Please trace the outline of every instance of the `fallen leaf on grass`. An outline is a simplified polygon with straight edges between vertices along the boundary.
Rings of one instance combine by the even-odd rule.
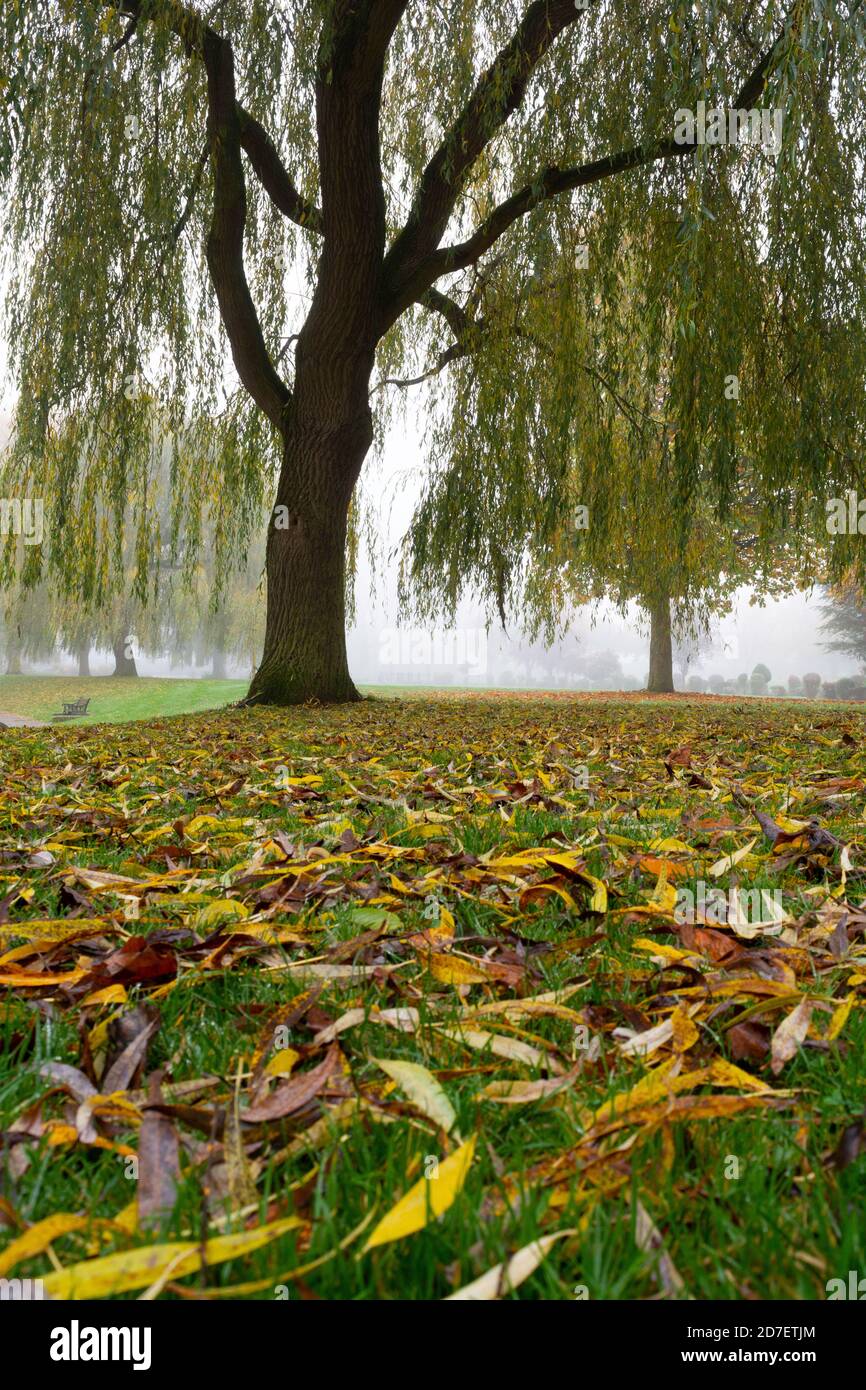
[[[55,1240],[64,1235],[85,1228],[88,1223],[88,1218],[77,1214],[69,1213],[57,1213],[34,1224],[12,1242],[0,1255],[0,1277],[4,1276],[18,1263],[42,1253]]]
[[[456,1122],[456,1113],[439,1081],[423,1066],[413,1062],[393,1059],[371,1058],[373,1062],[395,1081],[408,1096],[412,1104],[446,1132],[450,1132]]]
[[[814,1005],[807,997],[801,1001],[793,1011],[779,1025],[773,1035],[771,1045],[771,1069],[774,1075],[778,1075],[786,1063],[794,1057],[807,1035]]]
[[[376,1226],[366,1244],[362,1253],[412,1234],[424,1228],[430,1220],[437,1218],[451,1207],[462,1189],[469,1171],[475,1150],[476,1137],[474,1135],[439,1164],[437,1176],[433,1179],[423,1178],[407,1192]]]
[[[518,1251],[507,1263],[498,1264],[474,1281],[447,1297],[444,1301],[492,1301],[515,1289],[529,1277],[540,1265],[553,1245],[560,1240],[576,1233],[573,1227],[542,1237]]]
[[[66,1301],[104,1298],[148,1286],[171,1265],[173,1279],[208,1266],[244,1257],[302,1224],[298,1217],[292,1216],[255,1229],[213,1238],[205,1242],[177,1242],[148,1246],[84,1261],[44,1276],[43,1287],[46,1298]]]
[[[334,1045],[320,1064],[307,1072],[301,1073],[282,1083],[266,1098],[241,1112],[240,1120],[247,1123],[258,1123],[282,1118],[302,1108],[322,1090],[327,1082],[339,1068],[341,1055],[338,1047]]]

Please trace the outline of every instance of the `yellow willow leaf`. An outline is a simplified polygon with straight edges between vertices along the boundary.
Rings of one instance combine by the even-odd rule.
[[[707,872],[711,877],[719,877],[747,856],[756,842],[758,837],[756,836],[740,849],[720,859],[710,866]]]
[[[580,1020],[580,1016],[573,1011],[564,1007],[565,1001],[587,986],[590,980],[584,979],[562,989],[548,991],[518,999],[504,999],[481,1004],[466,1005],[463,1010],[464,1014],[478,1016],[500,1013],[550,1013],[555,1016],[561,1007],[564,1011],[560,1016]]]
[[[406,1237],[424,1228],[430,1220],[438,1217],[450,1208],[464,1185],[474,1154],[476,1139],[474,1135],[438,1165],[438,1175],[429,1179],[423,1178],[407,1192],[377,1225],[366,1244],[363,1253],[383,1244]]]
[[[855,995],[851,994],[836,1007],[831,1017],[825,1037],[825,1041],[833,1041],[839,1036],[847,1021],[855,1002]]]
[[[592,911],[603,913],[607,911],[608,897],[606,886],[603,881],[579,867],[582,862],[576,855],[563,854],[545,855],[545,862],[553,867],[562,869],[572,873],[583,883],[593,889],[589,905]]]
[[[127,990],[123,985],[113,984],[93,992],[85,997],[81,1002],[80,1007],[94,1005],[121,1004],[127,1001]]]
[[[495,1266],[477,1279],[449,1296],[444,1301],[493,1301],[519,1286],[539,1267],[550,1249],[557,1241],[576,1233],[576,1228],[570,1228],[545,1236],[518,1251],[509,1261]]]
[[[209,1239],[203,1247],[197,1242],[177,1242],[154,1245],[116,1253],[79,1263],[44,1276],[44,1291],[48,1298],[62,1300],[96,1299],[149,1286],[172,1264],[172,1278],[179,1278],[202,1267],[245,1256],[303,1224],[299,1218],[294,1216],[276,1221],[257,1229]]]
[[[653,839],[650,843],[649,847],[652,851],[664,853],[677,852],[685,853],[691,856],[694,852],[693,847],[675,837],[668,837],[659,839]]]
[[[550,883],[540,883],[526,888],[521,892],[518,901],[519,908],[522,912],[531,904],[541,902],[553,896],[557,896],[570,911],[577,911],[577,905],[572,896],[563,887]]]
[[[287,1075],[291,1072],[300,1055],[297,1051],[287,1047],[280,1049],[274,1053],[263,1070],[263,1074],[267,1076]]]
[[[672,1033],[672,1041],[674,1050],[681,1053],[686,1051],[698,1041],[700,1035],[699,1030],[693,1022],[686,1007],[681,1004],[674,1011],[671,1017]]]
[[[425,928],[424,933],[425,937],[436,944],[438,948],[443,948],[452,943],[456,933],[456,926],[453,914],[446,908],[440,905],[438,924]]]
[[[438,982],[454,985],[489,983],[492,977],[461,957],[434,952],[427,952],[423,958],[426,969]]]
[[[655,886],[652,892],[649,905],[666,914],[673,914],[677,906],[678,896],[675,886],[667,881],[666,872],[662,871],[659,875]]]
[[[509,1060],[517,1061],[531,1067],[549,1066],[551,1058],[545,1052],[517,1039],[481,1030],[476,1030],[463,1027],[454,1028],[436,1025],[437,1032],[456,1041],[465,1043],[469,1047],[482,1051],[489,1046],[492,1052]]]
[[[708,1073],[706,1068],[700,1068],[694,1072],[680,1073],[682,1061],[678,1056],[656,1068],[627,1091],[620,1093],[601,1106],[591,1117],[592,1126],[604,1124],[630,1110],[683,1090],[693,1089],[707,1080]]]
[[[16,988],[38,988],[57,985],[71,985],[85,976],[88,972],[83,969],[74,969],[65,973],[31,972],[22,970],[16,973],[8,972],[0,972],[0,985]]]
[[[771,1042],[771,1069],[774,1075],[778,1075],[786,1063],[794,1057],[807,1035],[814,1005],[808,998],[804,998],[776,1029]]]
[[[88,1218],[70,1213],[58,1213],[34,1224],[8,1246],[0,1255],[0,1276],[3,1276],[19,1262],[42,1253],[55,1239],[72,1231],[81,1229],[88,1224]]]
[[[774,1094],[782,1094],[771,1087],[761,1079],[746,1072],[724,1058],[714,1058],[707,1068],[708,1078],[715,1086],[734,1086],[746,1091],[759,1092],[770,1092]]]
[[[440,1082],[427,1068],[414,1062],[374,1057],[370,1059],[400,1086],[415,1107],[448,1133],[456,1122],[456,1114]]]
[[[238,900],[225,898],[215,900],[199,911],[195,920],[195,927],[211,928],[230,922],[247,918],[250,914],[250,909]]]
[[[695,958],[700,954],[693,950],[683,950],[645,938],[637,938],[631,943],[633,948],[648,952],[660,962],[667,963],[674,963],[691,958]]]
[[[100,934],[106,927],[104,919],[96,918],[78,919],[46,919],[0,924],[0,937],[10,937],[23,938],[29,941],[57,941]]]

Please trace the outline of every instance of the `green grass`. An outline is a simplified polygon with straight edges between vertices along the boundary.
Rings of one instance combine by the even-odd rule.
[[[192,867],[204,898],[241,897],[254,907],[257,888],[245,866],[278,830],[295,846],[293,860],[311,877],[316,854],[340,855],[335,839],[349,820],[361,847],[321,870],[325,899],[287,905],[273,918],[297,937],[279,948],[231,950],[203,972],[200,953],[184,960],[180,981],[151,1004],[162,1017],[146,1068],[165,1067],[174,1083],[209,1077],[217,1084],[193,1103],[204,1112],[248,1101],[250,1061],[275,1010],[284,1014],[308,986],[275,966],[326,958],[370,927],[371,895],[396,919],[370,957],[401,965],[396,977],[326,982],[317,1027],[353,1008],[416,1007],[421,1021],[413,1034],[364,1021],[340,1036],[348,1090],[369,1107],[320,1137],[309,1153],[284,1153],[301,1120],[247,1138],[256,1169],[253,1221],[264,1222],[296,1209],[305,1226],[241,1260],[182,1281],[188,1292],[203,1283],[210,1294],[258,1279],[264,1287],[245,1296],[271,1299],[281,1283],[297,1298],[296,1267],[325,1259],[301,1280],[310,1296],[328,1299],[439,1299],[545,1233],[574,1228],[513,1297],[570,1300],[583,1285],[592,1299],[652,1299],[662,1291],[657,1254],[636,1241],[635,1202],[651,1216],[689,1295],[697,1299],[823,1299],[827,1280],[866,1268],[866,1164],[862,1155],[838,1169],[828,1160],[866,1105],[863,934],[852,933],[846,959],[829,953],[815,916],[835,901],[861,902],[866,762],[863,716],[848,707],[795,704],[450,699],[373,701],[347,709],[234,710],[125,728],[32,730],[2,741],[0,821],[11,922],[0,929],[0,951],[16,947],[15,921],[64,918],[83,906],[62,897],[62,870],[78,865],[121,873],[162,873],[167,861]],[[683,1057],[686,1068],[732,1057],[725,1027],[742,1009],[772,1001],[757,993],[702,999],[703,983],[726,975],[709,957],[695,971],[655,966],[634,939],[683,946],[669,918],[623,917],[616,909],[645,906],[658,876],[639,857],[664,852],[689,870],[677,885],[693,886],[712,862],[755,838],[753,853],[717,883],[779,887],[796,927],[796,944],[758,938],[726,978],[778,981],[819,1002],[812,1039],[774,1077],[765,1061],[737,1063],[767,1086],[792,1093],[788,1107],[666,1125],[663,1114],[602,1139],[594,1156],[582,1147],[587,1113],[622,1095],[673,1053],[664,1048],[645,1061],[620,1055],[613,1031],[637,1011],[656,1025],[676,999],[701,1000],[698,1041]],[[569,1002],[601,1037],[603,1058],[551,1101],[511,1107],[478,1099],[490,1080],[536,1078],[537,1070],[446,1040],[435,1024],[456,1024],[465,1006],[573,985],[587,982]],[[413,1061],[431,1069],[449,1095],[462,1136],[479,1135],[467,1187],[442,1220],[360,1258],[362,1239],[333,1254],[363,1220],[377,1221],[414,1181],[426,1156],[443,1156],[447,1142],[397,1091],[383,1092],[376,1056]],[[41,1138],[26,1143],[27,1170],[6,1173],[3,1194],[24,1223],[60,1212],[83,1212],[93,1225],[56,1241],[53,1254],[65,1265],[94,1254],[98,1220],[127,1209],[136,1190],[116,1152]],[[46,1059],[86,1066],[85,1033],[97,1050],[116,1005],[75,1008],[61,994],[37,1007],[33,992],[0,993],[0,1128],[11,1130],[50,1087],[37,1068]],[[483,887],[463,878],[467,864],[543,845],[574,848],[611,892],[608,914],[593,913],[577,883],[573,910],[555,897],[517,909],[520,884]],[[541,944],[523,987],[474,985],[467,997],[431,978],[404,935],[430,924],[437,902],[452,911],[463,956],[519,962]],[[734,786],[767,815],[815,818],[848,846],[854,867],[841,894],[839,855],[778,867],[756,821],[731,799]],[[121,933],[205,934],[194,902],[169,886],[145,902],[134,921],[110,891],[89,902]],[[198,1238],[208,1177],[205,1134],[187,1127],[182,1182],[160,1239]],[[517,1028],[571,1057],[573,1020],[547,1016],[516,1019]],[[322,776],[317,801],[280,788],[277,769]],[[304,1071],[321,1061],[313,1030],[300,1024],[290,1038]],[[664,769],[669,752],[685,744],[706,787]],[[851,992],[857,1001],[838,1041],[822,1043],[828,1017]],[[47,968],[65,970],[89,960],[82,947],[52,951]],[[218,818],[188,843],[177,825],[201,813]],[[75,1112],[56,1091],[40,1112],[55,1122]],[[24,867],[21,856],[47,842],[56,863]],[[137,1146],[136,1127],[107,1126],[113,1142]],[[122,1010],[148,1003],[153,990],[132,984]],[[573,789],[567,769],[586,762],[590,790]],[[245,1223],[226,1199],[210,1208],[240,1230]],[[51,1269],[44,1254],[14,1270],[33,1277]],[[537,776],[558,801],[525,800]],[[651,848],[666,835],[688,844],[689,852]],[[393,861],[366,856],[369,844],[394,846]],[[729,831],[696,829],[700,818],[732,822]],[[106,1250],[123,1249],[126,1237],[103,1230]],[[792,1005],[760,1016],[775,1030]],[[0,1250],[16,1234],[0,1228]]]
[[[91,703],[86,718],[74,721],[80,724],[117,723],[156,717],[198,712],[224,706],[243,697],[249,687],[246,680],[188,679],[138,677],[0,676],[0,710],[45,721],[62,710],[63,703],[89,698]]]

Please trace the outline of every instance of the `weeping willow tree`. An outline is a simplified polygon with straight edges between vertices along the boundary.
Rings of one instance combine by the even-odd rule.
[[[607,399],[604,414],[575,430],[569,417],[554,434],[549,427],[561,401],[570,352],[581,334],[580,313],[561,291],[563,267],[552,265],[529,286],[520,324],[527,351],[515,367],[508,407],[513,419],[513,457],[521,461],[504,487],[489,489],[468,434],[464,450],[455,450],[443,421],[440,441],[443,464],[434,476],[403,545],[402,598],[405,609],[441,603],[440,576],[448,575],[446,603],[457,600],[464,582],[462,554],[483,545],[473,578],[505,625],[511,608],[530,637],[551,641],[565,632],[578,604],[611,601],[623,614],[635,602],[644,610],[650,633],[648,690],[672,692],[674,639],[693,641],[708,631],[712,619],[729,611],[736,589],[747,584],[758,602],[809,586],[826,573],[831,550],[819,498],[781,478],[767,497],[756,462],[764,448],[766,415],[761,394],[741,396],[740,383],[754,379],[762,364],[739,359],[737,372],[724,375],[724,394],[736,415],[735,452],[721,488],[712,464],[713,435],[707,430],[685,482],[676,462],[681,432],[673,374],[677,360],[676,301],[667,303],[668,365],[649,384],[641,377],[648,359],[641,341],[633,340],[627,366],[600,372],[585,349],[576,361],[599,382]],[[615,260],[624,299],[641,295],[640,269],[652,250],[644,238]],[[748,302],[757,320],[774,305],[764,273],[751,276]],[[481,388],[484,361],[456,379],[469,398],[458,400],[457,413],[469,419],[471,394]],[[665,316],[657,303],[655,323],[640,315],[632,330],[658,332]],[[563,378],[542,369],[563,361]],[[537,357],[526,388],[527,356]]]
[[[238,519],[225,546],[242,545],[265,488],[274,499],[267,539],[267,637],[250,700],[354,699],[343,630],[363,464],[413,380],[424,389],[430,471],[410,573],[418,606],[447,608],[468,583],[499,606],[523,601],[527,513],[541,538],[565,524],[574,451],[593,480],[592,527],[616,536],[621,499],[604,491],[622,403],[656,398],[663,383],[678,423],[671,454],[670,545],[681,544],[698,483],[713,508],[731,505],[744,415],[761,416],[752,468],[761,508],[844,485],[860,453],[865,372],[861,103],[866,56],[860,5],[823,0],[707,0],[699,9],[684,0],[474,0],[225,0],[216,6],[171,0],[33,0],[4,6],[0,18],[4,243],[12,259],[7,328],[20,395],[10,470],[19,488],[45,488],[55,537],[98,495],[121,521],[128,476],[147,467],[147,399],[157,399],[172,432],[211,440],[175,488],[176,526],[199,536],[220,496],[231,495]],[[619,258],[639,254],[638,292],[624,293]],[[65,583],[83,582],[52,539],[50,560]],[[736,410],[723,389],[730,373],[742,380]],[[670,303],[678,326],[673,361],[666,329]],[[142,570],[153,539],[140,519]],[[92,536],[110,560],[117,541]],[[71,443],[68,418],[84,422]]]

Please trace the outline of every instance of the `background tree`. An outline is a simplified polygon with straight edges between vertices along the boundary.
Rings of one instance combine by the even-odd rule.
[[[863,600],[862,593],[855,583],[849,582],[827,591],[820,605],[822,615],[821,628],[828,636],[821,643],[827,650],[854,657],[861,667],[866,667],[866,605]]]
[[[866,268],[862,245],[861,93],[866,65],[860,7],[777,3],[608,0],[503,0],[426,6],[405,0],[226,0],[208,16],[191,0],[34,0],[0,10],[0,52],[14,57],[1,91],[0,172],[6,191],[3,241],[15,262],[8,323],[19,395],[12,472],[24,486],[43,485],[59,527],[71,533],[78,477],[122,511],[127,479],[151,447],[142,397],[155,395],[174,434],[202,432],[214,443],[177,512],[202,507],[214,471],[254,526],[264,489],[277,479],[267,545],[268,613],[265,649],[249,698],[271,702],[354,698],[344,642],[346,546],[351,500],[376,431],[385,431],[395,378],[445,382],[428,400],[433,477],[423,513],[462,519],[438,585],[440,604],[478,575],[500,603],[519,589],[520,551],[510,546],[516,509],[527,500],[546,526],[565,501],[556,480],[573,446],[603,474],[610,454],[611,403],[640,378],[650,394],[667,377],[678,430],[672,460],[675,515],[688,514],[698,458],[708,452],[715,506],[731,499],[744,414],[764,423],[755,465],[762,504],[771,507],[783,482],[801,496],[844,487],[861,452]],[[707,100],[735,108],[778,105],[785,115],[781,151],[676,138],[676,110]],[[641,293],[627,298],[609,268],[638,235],[652,247],[640,266]],[[674,287],[680,337],[671,363],[665,334],[636,331]],[[482,534],[477,495],[501,495],[502,531]],[[75,442],[57,424],[71,412],[89,422]],[[531,340],[540,319],[555,347],[552,361]],[[730,372],[746,386],[736,410],[723,390]],[[554,265],[557,294],[532,294]],[[294,264],[301,298],[292,297],[285,265]],[[237,380],[223,371],[226,340]]]
[[[771,672],[763,663],[759,663],[754,667],[749,679],[749,685],[750,691],[753,696],[766,696],[771,678]]]

